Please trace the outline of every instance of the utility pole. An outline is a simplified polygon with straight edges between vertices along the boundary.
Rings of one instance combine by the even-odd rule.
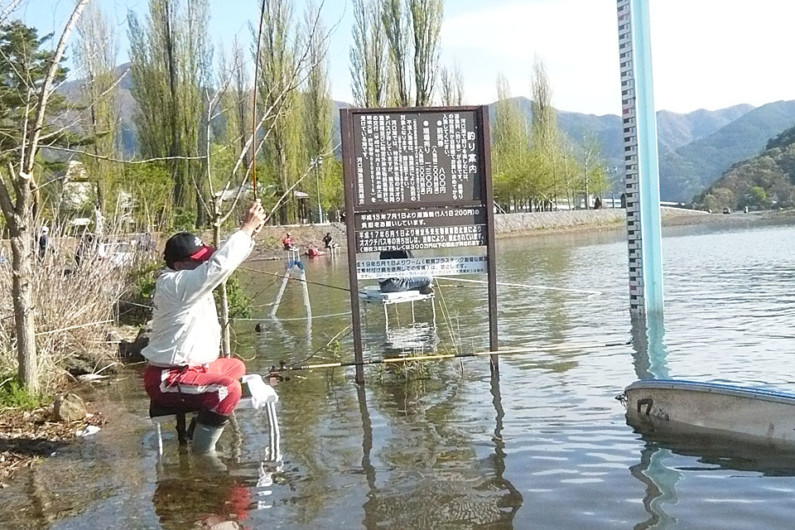
[[[323,222],[323,216],[321,198],[321,194],[319,184],[319,177],[318,166],[322,165],[322,156],[317,156],[313,161],[313,167],[316,179],[317,202],[318,208],[318,222],[319,224]]]
[[[615,182],[617,174],[618,169],[615,165],[612,170],[611,177],[611,203],[613,210],[615,207]]]
[[[589,188],[588,183],[589,185],[588,164],[588,156],[586,153],[586,157],[584,167],[584,183],[585,205],[585,209],[588,210],[589,208]]]

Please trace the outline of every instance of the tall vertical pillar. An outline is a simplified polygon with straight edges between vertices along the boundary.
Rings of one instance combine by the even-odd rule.
[[[648,0],[617,0],[622,103],[622,112],[626,185],[625,195],[626,199],[629,258],[630,311],[633,316],[644,317],[648,313],[663,314],[662,251],[656,114],[654,109]]]

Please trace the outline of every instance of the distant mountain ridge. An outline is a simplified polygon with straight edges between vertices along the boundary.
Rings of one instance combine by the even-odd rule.
[[[733,209],[747,208],[754,210],[780,207],[791,208],[795,206],[795,127],[791,127],[767,142],[765,150],[751,158],[735,164],[697,198],[697,204],[714,211],[726,208]]]
[[[683,114],[658,110],[657,115],[661,199],[665,201],[689,202],[717,179],[732,165],[762,151],[768,140],[795,124],[795,101],[778,101],[758,107],[743,104],[713,111],[702,109]],[[575,146],[581,145],[586,134],[593,134],[599,140],[606,163],[612,167],[623,168],[623,139],[621,117],[614,115],[594,115],[562,111],[558,111],[558,126]],[[520,97],[515,99],[526,114],[531,117],[531,100]]]
[[[753,105],[741,104],[716,111],[712,111],[701,109],[685,114],[675,113],[670,111],[662,110],[657,112],[659,152],[663,154],[708,136],[714,132],[743,116],[754,109]]]
[[[756,108],[745,103],[713,111],[702,109],[685,114],[662,110],[657,112],[658,140],[660,160],[661,199],[669,201],[688,202],[708,187],[732,165],[762,151],[767,141],[795,124],[795,101],[779,101]],[[559,128],[576,148],[581,146],[586,135],[593,134],[600,143],[605,163],[623,173],[623,139],[621,118],[616,115],[598,115],[564,111],[557,111]],[[133,118],[137,102],[131,96],[132,81],[129,71],[120,84],[118,97],[121,145],[126,157],[137,154],[138,144]],[[339,142],[339,108],[351,107],[349,103],[334,101],[331,118],[333,122],[333,141],[335,145]],[[70,98],[79,97],[80,81],[73,81],[63,85],[59,90]],[[531,100],[525,97],[513,98],[530,120],[532,114]],[[119,75],[129,69],[129,63],[116,68]],[[496,103],[490,103],[490,111],[493,116]]]
[[[768,141],[795,124],[795,101],[779,101],[761,106],[748,112],[709,135],[681,147],[660,157],[661,197],[668,197],[668,200],[687,202],[712,184],[728,169],[734,164],[757,154],[764,150]]]

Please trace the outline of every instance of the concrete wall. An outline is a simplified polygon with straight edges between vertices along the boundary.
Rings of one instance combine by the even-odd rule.
[[[537,233],[548,233],[558,231],[566,231],[602,229],[622,229],[625,225],[625,209],[600,209],[598,210],[574,210],[547,212],[500,214],[496,215],[496,234],[501,237],[507,237]],[[342,246],[346,245],[344,223],[333,223],[325,225],[273,226],[265,226],[257,239],[264,249],[280,250],[279,240],[286,231],[290,232],[301,249],[311,242],[322,247],[321,241],[326,232],[330,232],[336,241]],[[662,207],[662,219],[681,218],[709,215],[704,212]]]

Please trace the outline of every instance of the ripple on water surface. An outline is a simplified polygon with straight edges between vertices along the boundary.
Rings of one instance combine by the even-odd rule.
[[[241,443],[224,434],[222,468],[207,471],[181,457],[169,432],[165,461],[158,467],[154,437],[143,422],[135,428],[102,431],[95,439],[87,469],[102,469],[101,473],[70,474],[81,458],[52,459],[39,467],[52,500],[82,492],[81,503],[41,502],[23,486],[5,494],[11,507],[38,502],[38,512],[23,510],[16,520],[34,527],[43,520],[55,528],[78,528],[130,520],[130,527],[185,527],[216,517],[255,527],[312,528],[366,527],[621,528],[789,528],[795,468],[793,455],[690,437],[640,435],[627,425],[616,395],[635,379],[662,372],[672,377],[788,389],[793,317],[795,310],[794,228],[778,226],[719,232],[678,230],[664,241],[666,309],[664,340],[652,357],[633,337],[627,310],[626,246],[619,233],[571,235],[498,241],[498,280],[515,285],[499,287],[501,345],[533,350],[501,359],[499,385],[490,379],[487,358],[432,364],[412,382],[403,381],[400,368],[368,369],[366,388],[355,387],[350,369],[292,374],[278,385],[282,461],[272,464],[268,419],[251,411],[240,412]],[[352,338],[343,332],[337,353],[322,348],[348,324],[346,293],[309,285],[314,315],[337,315],[313,321],[311,327],[299,319],[303,314],[301,290],[290,285],[280,308],[281,324],[263,319],[265,331],[254,337],[251,322],[237,325],[242,348],[256,343],[257,358],[248,363],[251,370],[262,370],[280,361],[346,359]],[[484,287],[444,280],[438,289],[438,347],[451,349],[454,335],[463,351],[483,351],[488,345]],[[330,259],[308,263],[307,276],[318,284],[347,285],[345,260]],[[369,354],[377,357],[396,339],[385,335],[382,309],[367,311],[365,339]],[[123,408],[145,417],[146,401],[139,389],[114,394]],[[267,282],[253,274],[246,280],[254,293],[262,290]],[[410,313],[393,313],[395,330],[407,325]],[[259,294],[256,304],[271,303],[276,286]],[[417,307],[417,321],[433,318],[428,308]],[[279,273],[280,264],[259,264],[268,272]]]

